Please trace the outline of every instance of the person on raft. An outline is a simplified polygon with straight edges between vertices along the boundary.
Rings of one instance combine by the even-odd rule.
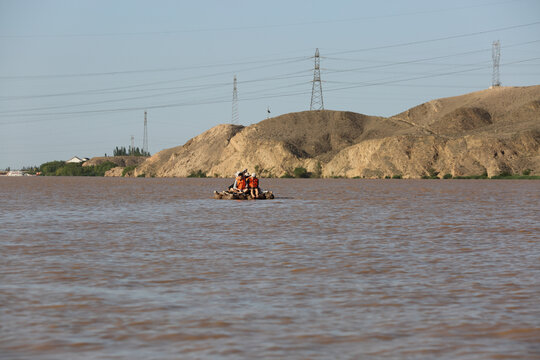
[[[241,172],[237,172],[236,175],[235,181],[233,185],[230,189],[232,192],[239,193],[244,193],[248,191],[247,183],[246,178],[246,170],[245,170]]]
[[[254,172],[253,172],[249,178],[247,178],[247,183],[252,197],[257,199],[259,196],[260,191],[259,186],[259,180]]]

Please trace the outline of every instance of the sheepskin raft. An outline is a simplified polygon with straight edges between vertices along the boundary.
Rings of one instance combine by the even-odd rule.
[[[218,191],[214,191],[214,199],[239,200],[251,200],[256,199],[261,200],[270,199],[274,199],[274,194],[270,191],[266,191],[260,192],[258,197],[256,198],[252,197],[251,194],[245,193],[232,193],[227,191],[223,191],[219,192]]]

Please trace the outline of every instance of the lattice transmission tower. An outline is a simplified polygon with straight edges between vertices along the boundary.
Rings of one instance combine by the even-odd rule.
[[[314,64],[314,75],[312,83],[312,94],[311,99],[310,110],[323,110],[324,108],[321,79],[320,72],[320,59],[319,50],[317,47],[314,58],[315,59]]]
[[[148,141],[147,122],[147,111],[145,111],[144,114],[144,128],[143,145],[143,149],[142,149],[145,154],[148,153]]]
[[[500,41],[498,40],[493,42],[492,47],[493,70],[492,77],[492,87],[497,87],[501,85],[499,75],[500,52]]]
[[[232,123],[234,124],[238,124],[239,122],[238,98],[237,82],[237,78],[235,74],[233,81],[233,87],[232,108]]]

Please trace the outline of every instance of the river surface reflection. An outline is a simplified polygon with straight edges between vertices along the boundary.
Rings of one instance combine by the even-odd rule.
[[[255,201],[213,200],[211,191],[225,188],[233,180],[223,179],[0,178],[0,359],[372,359],[463,359],[540,358],[540,181],[432,180],[262,179],[261,185],[277,194],[275,200]]]

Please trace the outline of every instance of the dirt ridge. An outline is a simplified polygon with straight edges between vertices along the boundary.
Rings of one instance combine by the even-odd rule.
[[[467,176],[487,173],[490,177],[504,172],[519,173],[529,169],[532,174],[540,174],[540,86],[500,87],[447,98],[433,100],[387,118],[344,111],[321,110],[291,113],[264,120],[249,126],[224,124],[216,126],[190,140],[184,145],[164,150],[149,158],[135,169],[134,176],[184,177],[200,170],[209,176],[230,177],[239,169],[247,168],[259,172],[261,176],[280,176],[301,166],[324,177],[336,176],[376,178],[398,175],[407,178],[417,178],[434,173]]]

